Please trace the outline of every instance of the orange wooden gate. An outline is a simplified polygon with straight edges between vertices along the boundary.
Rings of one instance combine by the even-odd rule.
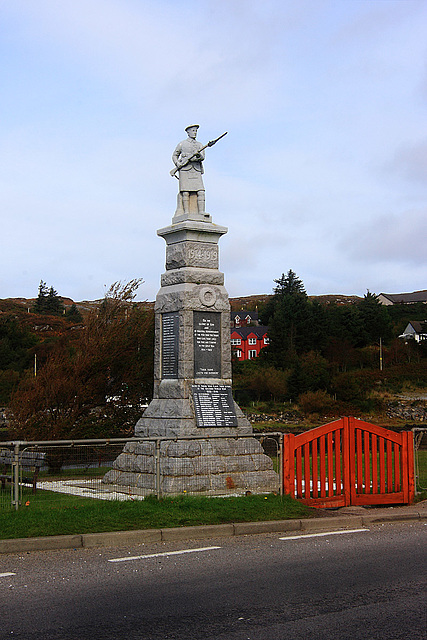
[[[321,507],[337,507],[354,505],[409,504],[414,500],[414,478],[413,435],[411,431],[397,433],[352,417],[345,417],[296,436],[289,434],[284,434],[284,471],[283,476],[284,492],[310,506]]]

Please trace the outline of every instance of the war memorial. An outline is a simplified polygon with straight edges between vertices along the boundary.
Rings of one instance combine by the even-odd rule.
[[[135,427],[135,440],[128,442],[110,470],[104,477],[103,483],[117,487],[131,487],[144,493],[152,492],[159,481],[161,494],[192,492],[207,494],[265,492],[278,490],[279,479],[273,468],[272,460],[265,454],[260,443],[252,434],[252,427],[232,398],[232,377],[230,331],[230,304],[224,284],[224,274],[219,271],[219,240],[229,229],[212,222],[212,218],[205,210],[205,191],[203,181],[203,163],[206,148],[213,146],[223,135],[203,146],[197,139],[198,125],[190,125],[186,130],[188,137],[177,145],[172,157],[175,166],[170,173],[179,179],[177,206],[171,225],[156,231],[166,241],[166,268],[155,303],[154,387],[152,400]]]

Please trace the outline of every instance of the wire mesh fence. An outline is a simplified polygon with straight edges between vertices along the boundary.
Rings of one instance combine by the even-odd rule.
[[[18,508],[35,501],[58,503],[71,499],[124,500],[140,500],[151,494],[159,498],[165,495],[188,494],[232,496],[252,493],[283,492],[283,433],[269,433],[246,436],[195,438],[122,438],[72,441],[32,442],[12,442],[0,443],[0,509]],[[427,491],[427,428],[414,428],[415,483],[417,492]]]
[[[281,434],[262,434],[251,436],[170,439],[164,438],[139,438],[69,441],[0,443],[0,509],[18,508],[34,501],[64,502],[70,497],[104,500],[138,500],[150,495],[158,496],[180,494],[229,495],[281,491],[282,448]]]
[[[415,480],[416,492],[420,493],[421,492],[427,491],[427,427],[417,427],[413,428],[414,438],[415,475]]]

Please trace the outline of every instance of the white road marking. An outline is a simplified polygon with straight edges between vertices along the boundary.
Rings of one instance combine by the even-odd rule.
[[[16,573],[10,572],[6,572],[4,573],[0,573],[0,578],[2,577],[6,577],[16,575]]]
[[[212,547],[207,547],[190,549],[168,552],[152,554],[144,555],[132,556],[110,559],[107,561],[112,562],[122,562],[136,560],[153,558],[160,557],[164,557],[168,556],[185,554],[197,552],[201,552],[220,549],[222,548],[218,546],[210,546]]]
[[[311,534],[303,534],[295,536],[281,537],[278,539],[283,540],[294,540],[304,538],[321,537],[333,535],[347,534],[363,532],[368,532],[369,529],[364,528],[362,529],[344,530],[324,532]]]

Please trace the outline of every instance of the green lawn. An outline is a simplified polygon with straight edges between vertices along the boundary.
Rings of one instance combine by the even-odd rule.
[[[53,502],[51,492],[39,490],[35,496],[28,494],[23,496],[23,505],[28,502],[28,506],[22,506],[17,512],[11,508],[1,510],[0,527],[0,539],[125,530],[176,527],[182,526],[252,521],[273,520],[308,517],[314,511],[287,496],[269,495],[252,495],[241,497],[220,498],[216,497],[182,496],[158,500],[150,496],[142,501],[107,501],[56,494]]]

